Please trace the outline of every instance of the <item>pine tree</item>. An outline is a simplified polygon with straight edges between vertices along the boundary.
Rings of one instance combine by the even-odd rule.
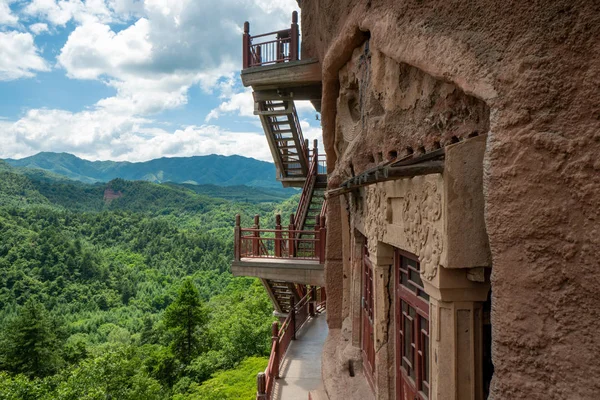
[[[56,334],[59,329],[49,317],[44,305],[30,298],[19,310],[17,317],[6,326],[3,338],[4,356],[2,362],[7,370],[16,373],[23,373],[29,376],[43,377],[56,371],[60,364],[61,360],[59,353],[60,344]]]
[[[164,315],[165,326],[170,330],[173,336],[172,347],[173,352],[183,363],[187,365],[199,351],[201,347],[200,333],[207,321],[207,312],[200,298],[199,292],[189,277],[183,283],[179,291],[177,299],[171,304],[167,308]]]

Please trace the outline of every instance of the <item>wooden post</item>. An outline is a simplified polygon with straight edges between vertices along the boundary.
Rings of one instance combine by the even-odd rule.
[[[281,223],[281,215],[277,213],[276,218],[276,223],[275,230],[276,228],[275,237],[275,257],[276,257],[280,258],[282,253],[282,235],[281,228],[282,230]]]
[[[314,317],[315,316],[316,304],[316,299],[317,301],[316,294],[316,288],[313,286],[311,286],[310,294],[309,313],[311,317]]]
[[[244,24],[243,43],[243,69],[249,68],[250,66],[250,49],[251,41],[249,31],[249,23],[247,20]]]
[[[289,227],[288,238],[289,242],[288,249],[289,252],[288,257],[291,258],[295,257],[295,240],[294,240],[296,235],[293,231],[295,230],[294,219],[294,213],[290,214],[290,222]]]
[[[295,10],[292,14],[292,21],[290,35],[290,61],[295,61],[299,60],[299,33],[298,18],[298,14]]]
[[[257,375],[257,391],[256,400],[268,400],[267,394],[266,391],[266,377],[264,372],[259,372]]]
[[[326,229],[325,222],[326,224],[325,216],[321,216],[320,219],[320,232],[319,236],[320,238],[319,242],[321,250],[320,253],[320,263],[324,263],[325,262],[326,242],[326,233],[327,235]]]
[[[313,154],[315,166],[314,172],[314,175],[318,175],[318,170],[319,166],[318,161],[318,142],[316,138],[313,143]]]
[[[290,320],[290,324],[287,329],[292,329],[292,340],[296,340],[296,316],[295,303],[295,299],[293,295],[290,295],[290,310],[289,312],[291,316]]]
[[[241,255],[241,222],[241,218],[240,214],[237,214],[235,218],[234,237],[234,260],[236,261],[240,261]]]
[[[253,65],[260,66],[262,63],[262,47],[259,45],[257,45],[256,50],[256,55],[255,53],[256,58],[254,61]]]
[[[259,256],[260,254],[260,233],[259,231],[260,227],[259,218],[260,218],[258,214],[254,216],[254,224],[253,229],[254,229],[252,242],[253,256]]]
[[[314,236],[315,240],[313,243],[314,255],[318,260],[321,260],[321,254],[320,235],[321,231],[320,222],[320,217],[318,214],[315,218],[315,232]]]
[[[279,345],[279,325],[277,321],[272,322],[272,343],[274,343],[274,348],[275,356],[273,362],[272,370],[272,374],[273,378],[278,379],[279,377],[279,373],[280,361],[281,357]]]
[[[307,139],[305,139],[304,144],[304,153],[306,160],[306,161],[309,165],[310,161],[310,157],[309,140]]]

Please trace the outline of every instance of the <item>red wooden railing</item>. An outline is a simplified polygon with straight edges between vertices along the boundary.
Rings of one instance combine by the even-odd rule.
[[[294,214],[291,214],[289,229],[282,229],[280,215],[276,215],[276,229],[260,229],[259,216],[255,216],[254,227],[250,228],[241,228],[240,223],[241,217],[237,214],[234,232],[234,261],[239,261],[243,258],[277,258],[313,260],[323,264],[325,257],[326,235],[325,225],[317,224],[314,231],[302,230],[295,229],[294,220]],[[305,237],[309,235],[314,237]]]
[[[319,163],[318,165],[319,156],[318,155],[317,140],[314,141],[313,155],[310,160],[311,161],[308,174],[304,184],[298,206],[294,223],[298,227],[302,227],[309,209],[311,199],[316,183]]]
[[[243,47],[243,69],[258,66],[262,66],[291,61],[297,61],[299,58],[299,36],[298,15],[295,10],[292,14],[292,23],[290,29],[288,29],[252,36],[250,34],[249,22],[244,22]]]
[[[291,302],[291,307],[287,317],[280,328],[278,322],[273,322],[272,327],[272,345],[268,365],[264,372],[257,373],[257,400],[270,400],[273,392],[274,383],[275,379],[279,378],[279,371],[281,363],[292,340],[296,340],[296,334],[310,316],[314,316],[314,290],[310,290],[295,306],[293,297],[290,298]]]

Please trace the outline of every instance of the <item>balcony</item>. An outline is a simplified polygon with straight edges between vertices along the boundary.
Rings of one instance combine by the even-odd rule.
[[[326,231],[324,216],[319,215],[312,230],[297,229],[295,223],[295,217],[292,213],[288,228],[282,227],[280,214],[276,216],[276,229],[260,229],[259,215],[255,216],[254,226],[250,228],[241,228],[240,223],[240,215],[236,216],[236,223],[234,233],[234,258],[231,269],[234,276],[251,276],[263,279],[290,282],[305,285],[324,286],[323,266],[325,257]]]
[[[321,68],[317,59],[300,59],[300,37],[297,12],[292,12],[292,25],[287,29],[251,36],[249,22],[245,22],[243,38],[243,68],[241,72],[241,78],[244,86],[253,88],[258,95],[257,101],[279,99],[283,97],[293,97],[293,100],[309,100],[320,104],[321,90]]]

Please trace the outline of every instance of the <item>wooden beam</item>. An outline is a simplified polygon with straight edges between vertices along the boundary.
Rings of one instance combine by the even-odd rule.
[[[320,101],[322,93],[322,86],[320,82],[313,85],[308,86],[290,87],[279,89],[258,90],[253,93],[255,101],[283,100],[297,100]]]
[[[350,179],[346,181],[338,188],[330,190],[325,193],[326,198],[336,197],[343,194],[348,193],[359,188],[378,183],[408,177],[427,175],[431,174],[442,173],[444,169],[444,161],[440,160],[428,161],[417,164],[395,167],[388,165],[384,166],[379,169],[371,170]]]
[[[242,70],[241,75],[242,82],[245,87],[251,86],[256,90],[273,90],[292,87],[313,86],[321,83],[321,64],[316,60],[308,59],[310,60],[304,60],[281,63],[269,66],[255,67]]]

